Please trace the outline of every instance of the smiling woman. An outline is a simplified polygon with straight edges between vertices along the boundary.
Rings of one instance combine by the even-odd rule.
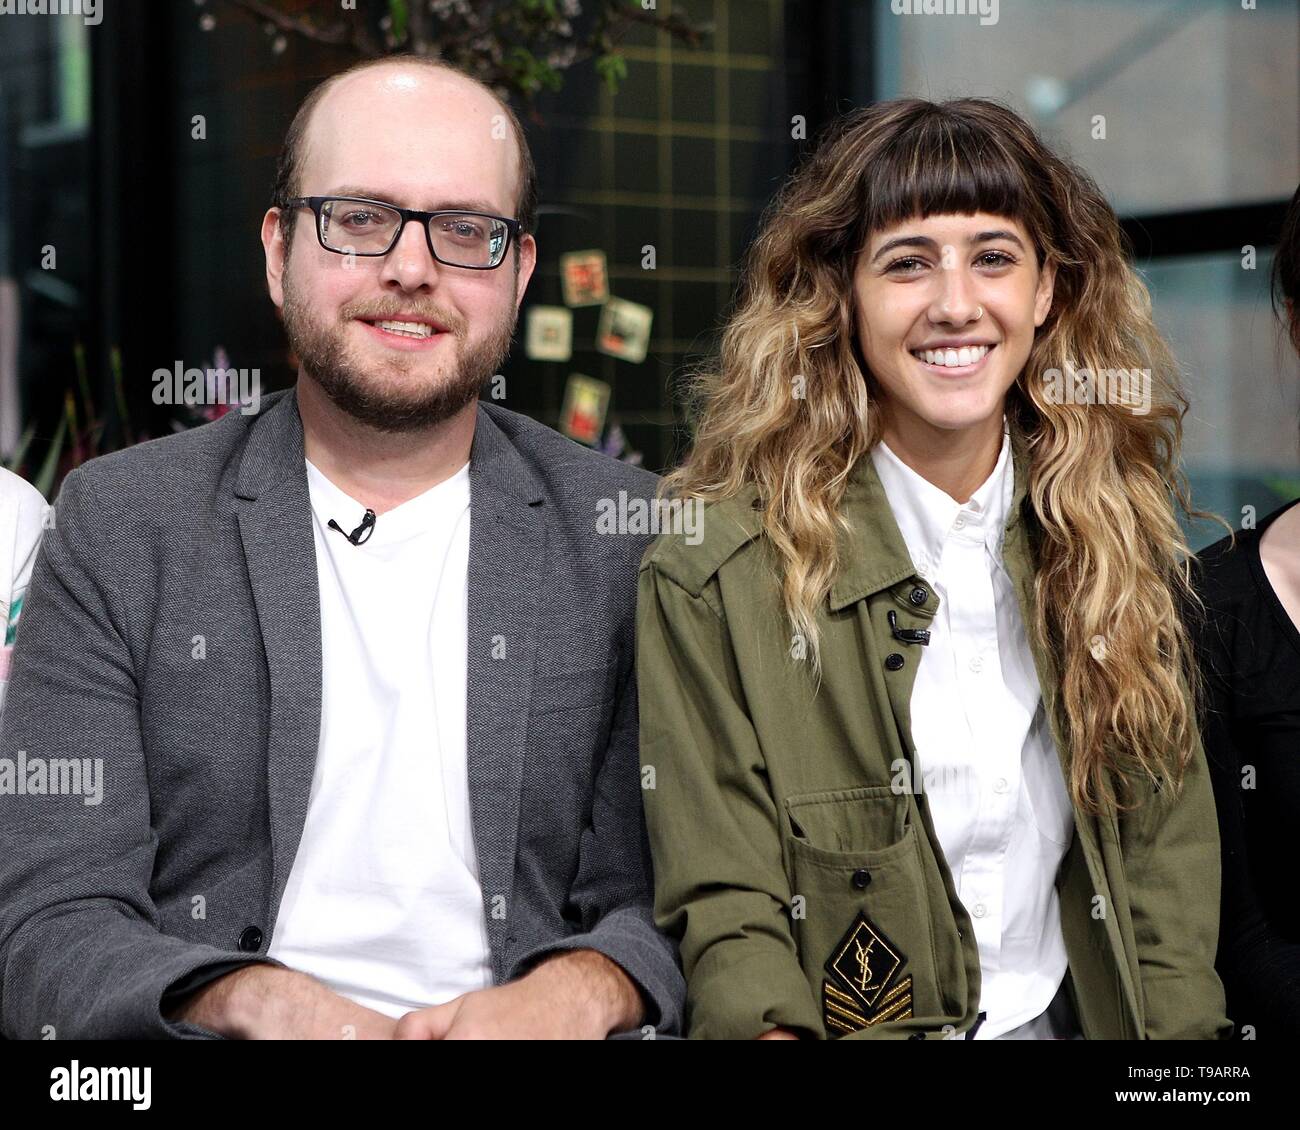
[[[1112,211],[1092,179],[1050,151],[1014,112],[989,101],[879,103],[838,120],[771,205],[751,251],[718,362],[698,375],[702,412],[691,453],[664,486],[670,495],[707,501],[700,544],[664,535],[642,563],[638,627],[642,760],[657,782],[645,795],[661,925],[681,942],[693,1035],[1038,1038],[1221,1037],[1229,1030],[1213,965],[1219,876],[1213,805],[1193,709],[1194,670],[1179,613],[1187,551],[1173,509],[1186,498],[1177,458],[1186,401]],[[1149,406],[1060,392],[1047,376],[1149,369]]]
[[[720,366],[700,372],[695,388],[703,408],[690,457],[668,481],[668,489],[721,499],[752,482],[767,504],[764,527],[784,565],[783,602],[816,670],[819,629],[815,613],[838,571],[837,512],[855,464],[883,438],[900,443],[931,471],[960,464],[977,487],[993,469],[1004,420],[1030,453],[1025,486],[1044,535],[1036,570],[1035,636],[1062,660],[1065,705],[1075,742],[1072,784],[1078,800],[1095,805],[1115,798],[1102,768],[1150,771],[1175,748],[1185,762],[1195,734],[1178,681],[1191,675],[1184,632],[1174,611],[1174,593],[1185,592],[1186,548],[1172,509],[1187,498],[1177,457],[1186,405],[1175,362],[1151,320],[1149,296],[1127,258],[1117,218],[1090,177],[1049,151],[1016,113],[985,99],[965,99],[938,105],[913,99],[884,103],[840,118],[772,206],[748,259],[740,308],[726,329]],[[1048,373],[1150,368],[1152,410],[1139,414],[1120,404],[1059,403]],[[966,371],[917,362],[911,350],[961,344],[994,346],[985,362]],[[1098,635],[1107,642],[1108,667],[1099,670],[1089,654]]]
[[[854,273],[858,336],[867,369],[879,385],[883,440],[911,466],[962,503],[988,477],[1001,444],[1003,402],[1027,361],[1036,329],[1044,323],[1051,305],[1055,266],[1049,262],[1041,269],[1032,252],[1032,239],[1020,222],[982,213],[909,219],[872,237],[860,256]],[[963,450],[983,457],[954,459]]]

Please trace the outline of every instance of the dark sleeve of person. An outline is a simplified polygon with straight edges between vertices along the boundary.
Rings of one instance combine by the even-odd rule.
[[[1225,986],[1230,1017],[1236,1026],[1235,1036],[1268,1039],[1300,1036],[1300,946],[1281,936],[1271,924],[1260,901],[1248,849],[1242,776],[1251,759],[1235,737],[1235,703],[1240,649],[1255,644],[1242,638],[1241,622],[1230,593],[1247,583],[1242,549],[1227,553],[1208,550],[1200,588],[1206,607],[1203,618],[1193,612],[1205,690],[1203,737],[1216,804],[1222,855],[1220,939],[1216,965]],[[1290,828],[1278,832],[1290,836]]]
[[[570,889],[570,902],[580,910],[583,931],[557,941],[549,941],[518,958],[509,977],[521,976],[530,966],[548,954],[577,949],[597,950],[619,965],[639,988],[647,1010],[641,1024],[653,1026],[659,1034],[676,1036],[681,1032],[686,991],[675,943],[656,928],[654,921],[654,885],[641,796],[637,681],[633,659],[631,622],[624,633],[626,668],[620,682],[607,749],[596,778],[590,823],[582,835],[578,870]]]
[[[141,591],[139,582],[126,584],[127,572],[151,567],[125,516],[95,497],[88,467],[67,477],[38,556],[18,634],[0,736],[0,771],[9,766],[16,786],[20,766],[43,762],[50,772],[102,773],[100,794],[0,790],[0,1031],[9,1038],[57,1039],[211,1038],[215,1034],[189,1022],[169,1022],[162,1014],[163,998],[174,985],[193,986],[252,961],[281,964],[252,954],[248,957],[165,935],[149,891],[158,841],[153,829],[135,666],[128,642],[131,612],[126,593]]]

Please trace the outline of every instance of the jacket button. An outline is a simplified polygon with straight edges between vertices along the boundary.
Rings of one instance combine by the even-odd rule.
[[[853,887],[860,890],[865,888],[872,882],[872,877],[868,869],[856,869],[852,876],[852,883]]]
[[[923,605],[926,601],[928,596],[927,592],[924,588],[916,587],[911,590],[909,596],[910,602],[917,606]]]
[[[248,926],[241,932],[238,943],[239,950],[245,952],[256,952],[261,948],[263,937],[262,931],[257,926]]]
[[[896,671],[902,668],[905,662],[904,658],[901,654],[895,653],[891,653],[885,658],[884,663],[887,670]]]

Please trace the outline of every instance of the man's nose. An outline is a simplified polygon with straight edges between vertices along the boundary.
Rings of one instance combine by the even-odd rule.
[[[440,266],[430,253],[424,225],[416,222],[407,222],[398,240],[383,259],[380,276],[381,283],[387,287],[398,287],[407,291],[432,290],[437,284]]]

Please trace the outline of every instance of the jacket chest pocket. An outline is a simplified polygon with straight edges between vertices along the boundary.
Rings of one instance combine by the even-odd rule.
[[[786,799],[792,834],[788,842],[795,899],[792,924],[801,964],[818,1003],[828,1036],[833,1037],[885,1023],[940,1015],[943,998],[938,980],[933,925],[916,828],[908,819],[907,797],[885,786],[806,794]]]
[[[529,708],[531,714],[535,716],[590,707],[603,707],[613,700],[616,690],[617,660],[611,659],[606,663],[577,670],[562,671],[546,670],[538,674],[534,682]]]
[[[616,695],[617,661],[612,659],[608,663],[579,670],[557,671],[549,669],[534,678],[527,723],[527,748],[521,784],[524,806],[520,820],[520,848],[555,853],[557,844],[570,845],[574,850],[590,817],[595,780],[609,744]]]

